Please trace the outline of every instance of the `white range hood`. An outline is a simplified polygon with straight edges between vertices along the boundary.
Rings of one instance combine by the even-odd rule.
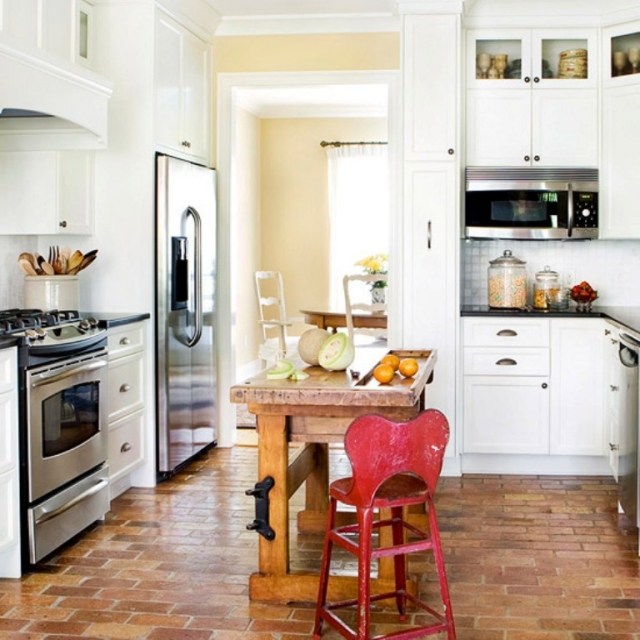
[[[27,54],[0,41],[0,108],[5,114],[0,113],[0,151],[11,151],[81,149],[98,149],[106,147],[108,104],[112,89],[107,81],[93,72],[57,61],[51,63],[44,57]],[[6,117],[14,110],[32,112],[28,117]]]

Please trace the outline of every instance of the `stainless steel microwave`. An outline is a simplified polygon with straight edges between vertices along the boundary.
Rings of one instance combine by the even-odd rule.
[[[465,234],[466,238],[490,239],[581,240],[598,238],[598,170],[589,168],[513,168],[467,167],[465,178]]]

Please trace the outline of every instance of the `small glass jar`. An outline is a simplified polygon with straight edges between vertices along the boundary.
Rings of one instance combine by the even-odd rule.
[[[549,266],[545,266],[543,270],[536,272],[533,289],[533,307],[536,309],[548,309],[549,305],[549,299],[557,296],[561,286],[558,272],[551,270]]]
[[[511,250],[505,250],[503,255],[491,261],[488,270],[488,305],[492,308],[516,308],[520,309],[526,307],[527,285],[526,262],[512,255]]]

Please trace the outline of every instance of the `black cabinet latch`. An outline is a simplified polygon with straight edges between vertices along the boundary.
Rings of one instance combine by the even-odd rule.
[[[269,492],[275,484],[274,479],[270,476],[266,476],[263,480],[255,484],[254,489],[247,489],[245,495],[252,495],[255,499],[255,519],[245,527],[249,530],[255,530],[266,539],[270,541],[275,540],[275,531],[270,527],[269,520]]]

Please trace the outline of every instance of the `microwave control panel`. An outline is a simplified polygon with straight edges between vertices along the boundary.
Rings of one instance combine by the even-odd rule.
[[[597,193],[591,192],[574,192],[573,205],[573,226],[576,228],[598,228]]]

